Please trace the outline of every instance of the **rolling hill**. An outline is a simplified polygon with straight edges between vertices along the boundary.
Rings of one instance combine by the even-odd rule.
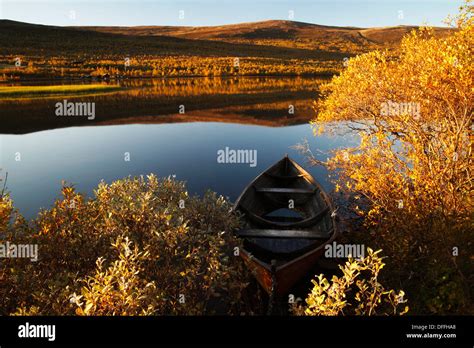
[[[217,26],[189,27],[175,26],[95,27],[63,27],[39,25],[0,19],[0,54],[17,53],[40,50],[68,52],[80,51],[113,52],[125,50],[132,53],[138,53],[165,55],[169,54],[235,56],[314,58],[332,58],[340,52],[344,56],[399,43],[402,37],[417,27],[405,26],[378,28],[333,27],[292,21],[277,20]],[[449,33],[449,28],[435,28],[436,34],[443,35]],[[330,56],[324,52],[331,52]]]
[[[301,58],[326,59],[341,58],[345,55],[340,54],[302,48],[280,47],[269,45],[254,45],[250,42],[238,44],[233,43],[207,40],[203,38],[187,38],[180,36],[164,35],[160,26],[153,29],[154,34],[146,34],[136,30],[140,27],[118,30],[106,27],[62,27],[31,24],[7,20],[0,20],[0,54],[23,54],[28,55],[45,54],[52,55],[99,54],[110,55],[114,54],[149,55],[226,56],[238,57],[242,56],[276,58]]]
[[[381,48],[393,48],[400,42],[401,38],[416,27],[408,26],[377,28],[333,27],[292,21],[272,20],[268,21],[217,26],[191,27],[175,26],[97,27],[63,27],[33,24],[0,19],[0,79],[4,81],[27,78],[67,77],[71,78],[120,76],[133,77],[171,77],[224,76],[276,76],[287,75],[310,76],[331,76],[342,69],[344,58]],[[436,35],[446,35],[451,30],[447,28],[435,28]],[[129,67],[124,66],[124,61],[128,56],[133,62]],[[19,58],[22,63],[20,69],[13,66]],[[236,67],[235,58],[240,59]]]
[[[136,36],[163,36],[199,40],[208,40],[230,42],[235,43],[262,44],[295,48],[316,48],[324,46],[337,50],[338,46],[342,44],[357,46],[359,48],[368,48],[374,46],[383,46],[397,44],[401,41],[402,37],[411,31],[418,28],[417,26],[403,26],[376,28],[339,27],[283,20],[271,20],[267,21],[216,26],[191,27],[187,26],[146,26],[124,27],[77,27],[83,30],[88,30],[96,32]],[[435,28],[436,35],[444,35],[450,32],[450,28]]]

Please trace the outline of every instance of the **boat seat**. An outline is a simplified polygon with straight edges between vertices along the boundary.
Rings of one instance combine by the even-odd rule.
[[[288,180],[292,180],[304,177],[305,176],[304,174],[288,175],[279,175],[266,172],[263,173],[263,174],[269,177],[276,179]]]
[[[305,218],[300,217],[288,216],[279,216],[265,215],[261,217],[263,217],[271,221],[284,222],[296,222],[301,221]]]
[[[316,239],[325,239],[329,238],[329,234],[325,230],[324,232],[320,231],[296,230],[286,230],[264,229],[244,229],[235,232],[237,236],[247,238],[293,238]]]
[[[287,194],[309,194],[311,195],[316,193],[318,189],[308,189],[288,188],[257,188],[255,187],[256,192],[262,193],[266,193]]]
[[[250,220],[256,224],[260,226],[266,227],[285,228],[301,228],[308,227],[312,226],[320,221],[326,214],[329,210],[329,207],[327,207],[315,215],[299,221],[293,222],[284,222],[272,221],[257,215],[251,211],[247,210],[245,212]]]

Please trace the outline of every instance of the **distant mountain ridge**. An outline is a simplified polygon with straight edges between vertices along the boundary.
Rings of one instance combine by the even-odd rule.
[[[92,46],[82,39],[101,41],[98,47],[110,40],[125,39],[124,44],[134,46],[138,45],[164,48],[170,53],[182,50],[186,53],[185,43],[190,44],[192,49],[201,48],[200,44],[192,43],[188,40],[213,41],[211,52],[216,49],[215,55],[227,50],[234,51],[223,43],[236,43],[249,45],[270,46],[293,49],[314,50],[350,53],[351,49],[356,53],[380,47],[398,44],[405,35],[418,26],[404,26],[373,28],[341,27],[320,25],[316,24],[283,20],[273,20],[216,26],[124,26],[70,26],[66,27],[35,24],[6,20],[0,20],[0,49],[17,46],[15,39],[19,45],[37,45],[49,40],[54,40],[59,45],[64,45],[68,39],[78,41],[80,46],[85,47]],[[434,29],[437,35],[446,35],[452,29],[439,27]],[[223,42],[221,46],[216,46],[217,42]],[[128,43],[124,37],[131,39]],[[290,56],[296,53],[292,52]]]
[[[42,54],[55,55],[98,54],[103,55],[126,54],[209,56],[240,56],[278,58],[294,58],[333,59],[335,54],[301,48],[292,48],[267,46],[263,45],[259,46],[248,43],[235,44],[222,41],[222,42],[162,35],[139,35],[132,32],[120,33],[105,28],[96,31],[93,27],[66,27],[32,24],[7,20],[0,20],[0,55],[33,55]],[[336,54],[336,58],[341,59],[343,55]]]
[[[145,36],[166,36],[206,40],[233,40],[238,39],[249,40],[256,39],[271,40],[286,39],[290,40],[299,39],[306,39],[326,41],[334,41],[347,40],[356,43],[362,43],[366,41],[382,44],[399,42],[402,37],[419,26],[403,26],[372,28],[344,27],[330,26],[286,20],[267,20],[269,21],[254,22],[216,26],[124,26],[101,26],[75,27],[85,30],[126,35]],[[436,27],[435,32],[441,34],[449,32],[450,28]]]

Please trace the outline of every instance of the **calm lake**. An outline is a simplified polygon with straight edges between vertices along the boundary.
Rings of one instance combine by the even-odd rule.
[[[331,188],[326,171],[320,167],[307,168],[303,155],[291,147],[307,139],[315,156],[320,159],[326,159],[333,148],[354,145],[355,137],[322,136],[314,137],[310,126],[307,122],[314,115],[311,109],[312,99],[308,98],[318,86],[318,81],[307,83],[300,91],[296,89],[289,93],[291,83],[287,81],[273,81],[281,84],[281,90],[261,90],[259,82],[244,91],[238,88],[233,91],[220,91],[228,94],[229,105],[220,105],[216,108],[209,107],[197,83],[196,92],[202,109],[189,102],[189,93],[174,91],[175,98],[185,100],[183,105],[190,105],[192,111],[183,115],[158,112],[153,114],[152,104],[145,113],[146,103],[141,106],[140,116],[135,119],[128,103],[129,97],[122,100],[113,94],[100,98],[114,102],[114,110],[129,110],[130,114],[116,122],[105,121],[107,111],[102,111],[97,120],[102,123],[90,125],[85,119],[84,125],[40,131],[24,134],[1,134],[0,168],[2,177],[8,172],[7,190],[13,199],[15,205],[26,218],[33,218],[41,208],[48,208],[60,194],[62,180],[75,185],[78,191],[91,196],[101,179],[109,183],[117,179],[153,173],[161,177],[175,175],[176,179],[186,181],[189,193],[201,194],[209,188],[233,201],[253,178],[287,153],[306,168],[327,188]],[[218,151],[227,148],[237,150],[257,150],[257,165],[253,168],[247,163],[217,163]],[[156,103],[153,97],[157,86],[145,85],[133,90],[146,96],[152,103]],[[286,99],[264,103],[258,95],[265,93],[271,100],[272,94],[281,95],[282,91],[287,92]],[[297,105],[295,114],[288,115],[288,106]],[[271,117],[273,109],[279,109],[279,116]],[[210,93],[208,98],[215,98],[215,93]]]

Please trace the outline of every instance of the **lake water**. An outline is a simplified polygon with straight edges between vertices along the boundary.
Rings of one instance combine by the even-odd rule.
[[[176,179],[186,181],[189,193],[203,194],[208,188],[234,201],[244,188],[252,179],[287,153],[306,168],[327,189],[331,188],[326,171],[320,167],[308,168],[302,155],[291,147],[307,138],[317,159],[327,159],[330,149],[353,144],[354,139],[350,137],[313,136],[311,127],[307,122],[297,125],[271,126],[226,122],[227,113],[224,107],[218,122],[189,122],[148,124],[128,124],[61,128],[19,135],[3,134],[0,139],[2,176],[8,171],[7,189],[16,206],[25,217],[33,218],[41,208],[48,208],[60,194],[62,180],[75,185],[78,191],[91,196],[101,179],[108,183],[121,178],[154,173],[161,177],[176,174]],[[223,164],[217,162],[217,152],[226,148],[257,150],[257,162],[255,167],[245,164]],[[125,160],[125,153],[129,153],[130,161]],[[20,162],[15,157],[18,153],[22,156]],[[206,110],[201,110],[201,114],[206,114]],[[216,114],[220,111],[208,111]]]

